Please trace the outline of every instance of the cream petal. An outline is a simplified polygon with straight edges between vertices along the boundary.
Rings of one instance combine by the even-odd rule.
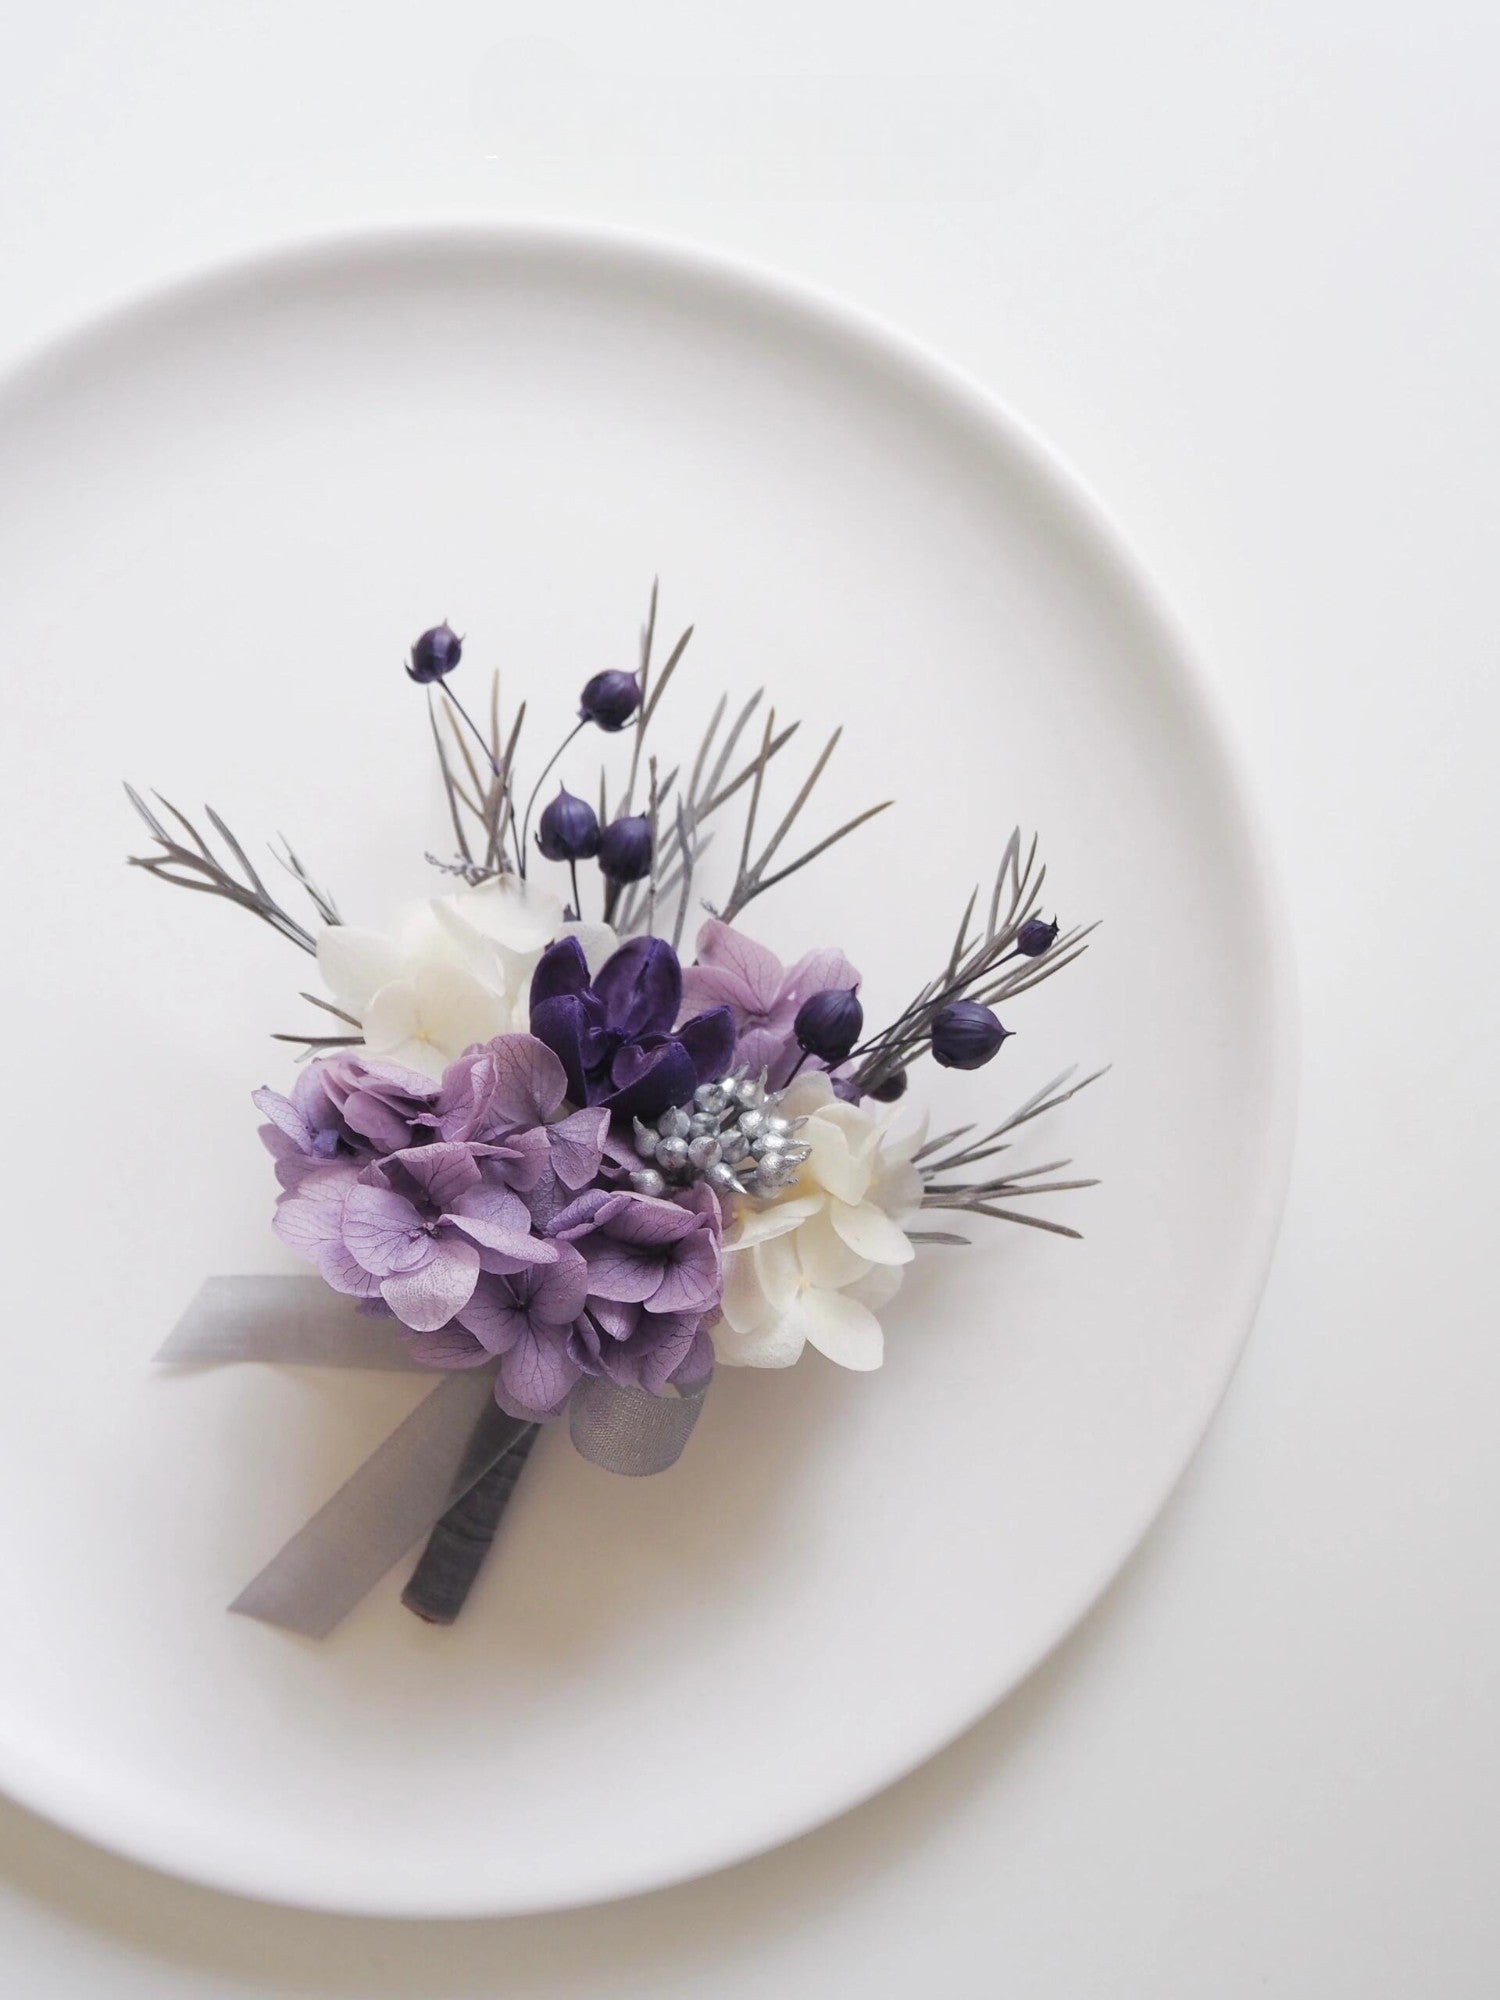
[[[803,1171],[838,1199],[850,1203],[860,1203],[868,1189],[870,1170],[867,1162],[856,1158],[850,1148],[846,1134],[824,1112],[812,1117],[796,1136],[812,1150]]]
[[[795,1317],[805,1340],[838,1365],[852,1370],[867,1371],[880,1367],[883,1357],[883,1331],[873,1312],[847,1294],[809,1289],[799,1299]]]
[[[781,1095],[780,1109],[787,1117],[806,1117],[835,1101],[832,1086],[826,1071],[807,1071],[794,1080]]]
[[[872,1263],[900,1265],[911,1261],[915,1253],[909,1238],[884,1210],[869,1202],[851,1205],[835,1201],[831,1206],[830,1217],[833,1228],[854,1253]]]
[[[724,1365],[769,1368],[782,1368],[794,1365],[803,1352],[805,1338],[800,1325],[795,1319],[783,1316],[771,1319],[753,1330],[741,1332],[722,1319],[714,1328],[712,1335],[716,1360]]]
[[[337,1005],[361,1019],[378,989],[399,978],[404,968],[403,955],[393,941],[379,933],[337,924],[321,931],[316,944],[320,975]]]
[[[721,1309],[724,1319],[736,1333],[751,1334],[774,1316],[774,1310],[760,1286],[753,1257],[747,1252],[725,1257]]]
[[[801,1270],[808,1283],[820,1289],[844,1290],[871,1270],[870,1260],[856,1253],[834,1229],[830,1211],[826,1210],[802,1224],[796,1235],[796,1248]]]
[[[745,1210],[738,1216],[725,1243],[726,1252],[750,1247],[794,1230],[826,1204],[822,1194],[796,1196],[760,1210]]]
[[[902,1266],[876,1265],[871,1268],[868,1275],[846,1288],[848,1295],[877,1314],[898,1294],[904,1280],[905,1270]]]
[[[922,1206],[924,1186],[919,1170],[904,1159],[888,1159],[883,1155],[871,1185],[870,1196],[888,1215],[899,1220],[914,1215]]]
[[[784,1312],[795,1300],[803,1285],[803,1279],[796,1247],[796,1234],[788,1233],[761,1244],[749,1253],[755,1265],[755,1275],[759,1288],[777,1313]]]

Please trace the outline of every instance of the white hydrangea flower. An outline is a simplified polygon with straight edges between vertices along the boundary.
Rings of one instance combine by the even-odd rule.
[[[318,940],[319,970],[335,1004],[358,1023],[367,1052],[435,1077],[471,1044],[528,1028],[530,978],[543,949],[561,935],[577,935],[593,972],[616,949],[616,937],[608,926],[564,921],[562,902],[548,893],[509,876],[432,899],[408,912],[391,935],[344,925],[325,928]]]
[[[763,1207],[742,1209],[726,1233],[723,1317],[713,1334],[717,1358],[728,1365],[783,1367],[795,1363],[809,1343],[837,1364],[862,1371],[877,1368],[883,1357],[883,1334],[876,1312],[894,1296],[915,1250],[902,1224],[920,1209],[923,1185],[911,1158],[925,1137],[925,1125],[837,1099],[826,1075],[820,1073],[796,1080],[783,1095],[779,1109],[788,1116],[808,1119],[797,1137],[811,1149],[796,1180]]]

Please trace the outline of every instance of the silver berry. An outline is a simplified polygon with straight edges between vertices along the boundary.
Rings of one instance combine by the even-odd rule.
[[[632,1188],[640,1195],[653,1197],[661,1197],[666,1193],[667,1184],[662,1174],[654,1168],[646,1168],[632,1173],[630,1177]]]

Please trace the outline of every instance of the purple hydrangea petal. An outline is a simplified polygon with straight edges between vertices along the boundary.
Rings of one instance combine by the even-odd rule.
[[[571,1246],[558,1244],[556,1261],[529,1274],[529,1312],[534,1319],[556,1326],[568,1326],[582,1313],[588,1295],[589,1269],[585,1258]]]
[[[344,1203],[340,1232],[347,1248],[363,1268],[381,1279],[418,1269],[431,1258],[433,1244],[420,1214],[408,1199],[383,1187],[356,1183],[349,1191]]]
[[[450,1323],[431,1332],[412,1333],[406,1340],[407,1351],[417,1360],[426,1365],[446,1370],[465,1369],[484,1365],[493,1359],[493,1355],[481,1341],[456,1322]]]
[[[822,948],[808,953],[791,968],[786,975],[785,990],[796,1004],[816,993],[832,989],[845,990],[861,986],[861,976],[839,948]]]
[[[252,1092],[252,1101],[281,1136],[301,1151],[311,1151],[314,1140],[314,1133],[307,1119],[291,1100],[267,1087],[262,1087]]]
[[[499,1355],[509,1351],[528,1323],[528,1315],[507,1277],[481,1274],[472,1295],[458,1315],[459,1321],[482,1345],[490,1355]]]
[[[588,991],[590,984],[587,961],[577,937],[569,936],[558,940],[544,950],[533,973],[529,997],[530,1008],[534,1011],[542,1003],[561,996],[580,996]]]
[[[341,1239],[325,1241],[317,1249],[314,1259],[320,1275],[331,1289],[343,1295],[363,1299],[377,1298],[382,1280],[362,1267]]]
[[[608,1219],[607,1232],[611,1238],[633,1245],[655,1248],[677,1243],[698,1228],[697,1218],[691,1211],[671,1200],[635,1194],[622,1194]]]
[[[537,1126],[526,1130],[512,1132],[502,1143],[486,1145],[482,1170],[488,1182],[502,1184],[523,1193],[529,1192],[552,1166],[553,1156],[549,1135],[552,1128]]]
[[[719,1006],[708,1012],[694,1016],[675,1031],[676,1037],[693,1062],[698,1084],[709,1082],[725,1076],[734,1065],[736,1041],[735,1019],[728,1006]]]
[[[596,1107],[578,1111],[545,1129],[544,1138],[549,1151],[553,1171],[566,1187],[576,1190],[586,1187],[599,1172],[610,1123],[608,1109]]]
[[[572,1239],[598,1226],[620,1210],[631,1198],[628,1194],[600,1189],[589,1189],[572,1200],[554,1219],[549,1232],[554,1237]]]
[[[650,1301],[651,1310],[658,1314],[690,1314],[697,1318],[717,1305],[722,1291],[721,1261],[717,1243],[709,1231],[698,1227],[691,1235],[675,1246],[670,1260]]]
[[[588,1288],[590,1296],[627,1303],[643,1303],[652,1297],[661,1283],[662,1259],[654,1250],[618,1240],[599,1231],[587,1237],[580,1243],[589,1268]]]
[[[567,1352],[566,1338],[560,1331],[539,1333],[528,1328],[501,1360],[496,1386],[496,1400],[509,1414],[542,1422],[557,1414],[583,1371]]]
[[[443,1221],[486,1250],[499,1252],[524,1264],[552,1264],[559,1256],[557,1245],[532,1233],[531,1213],[518,1195],[509,1189],[481,1184],[465,1191],[443,1216]]]
[[[435,1209],[445,1210],[457,1207],[462,1196],[481,1184],[481,1170],[472,1149],[460,1143],[441,1142],[403,1149],[387,1157],[377,1170],[386,1183],[404,1194],[409,1190]]]
[[[604,1101],[616,1116],[654,1117],[672,1106],[688,1102],[699,1081],[696,1065],[686,1047],[673,1036],[652,1037],[625,1043],[615,1055],[610,1077],[611,1089]]]
[[[542,1125],[557,1112],[567,1092],[568,1076],[553,1049],[532,1034],[504,1035],[461,1057],[445,1071],[438,1103],[439,1130],[446,1140],[494,1140],[521,1129]]]
[[[458,1237],[432,1239],[430,1258],[419,1268],[383,1279],[380,1294],[404,1324],[417,1332],[433,1332],[458,1314],[471,1298],[481,1269],[477,1247]]]
[[[686,1392],[701,1385],[712,1372],[715,1364],[715,1353],[711,1334],[706,1325],[700,1320],[687,1355],[676,1369],[670,1379],[674,1385]]]
[[[587,1055],[593,1043],[595,1028],[583,997],[573,994],[560,994],[532,1004],[531,1018],[532,1034],[549,1049],[559,1061],[564,1071],[568,1098],[576,1105],[586,1105],[589,1099]]]
[[[599,1332],[615,1342],[627,1342],[636,1331],[642,1321],[643,1313],[640,1305],[596,1297],[590,1304],[589,1315]]]
[[[684,1002],[699,1009],[724,1002],[741,1008],[747,1013],[767,1013],[775,1006],[785,978],[782,966],[773,951],[718,919],[710,919],[701,927],[696,943],[697,959],[691,990],[685,973]],[[701,997],[705,990],[714,997]]]
[[[608,959],[593,983],[594,991],[604,1003],[608,1028],[631,1039],[669,1032],[675,1020],[681,1000],[682,974],[677,954],[666,940],[651,936],[632,938]]]

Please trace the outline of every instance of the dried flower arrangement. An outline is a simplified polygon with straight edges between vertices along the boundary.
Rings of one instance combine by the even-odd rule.
[[[464,642],[444,623],[420,635],[405,669],[425,689],[454,850],[426,857],[447,881],[390,935],[352,927],[286,843],[276,856],[312,908],[307,922],[285,909],[220,815],[204,809],[216,846],[178,809],[127,790],[155,845],[133,862],[162,880],[236,903],[316,959],[326,993],[303,992],[333,1030],[281,1032],[303,1061],[292,1089],[255,1094],[280,1187],[273,1227],[317,1279],[210,1279],[161,1353],[167,1361],[296,1360],[437,1370],[440,1386],[239,1597],[233,1609],[321,1637],[407,1549],[428,1538],[403,1600],[430,1623],[451,1623],[467,1596],[538,1429],[565,1413],[575,1446],[619,1473],[657,1473],[681,1454],[716,1364],[784,1368],[812,1347],[845,1368],[871,1370],[883,1359],[882,1312],[920,1246],[969,1240],[923,1223],[939,1210],[1078,1234],[1024,1204],[1092,1184],[1059,1176],[1067,1162],[1009,1171],[999,1163],[1019,1131],[1095,1079],[1066,1072],[985,1132],[967,1124],[933,1138],[900,1101],[921,1058],[964,1072],[988,1065],[1010,1035],[996,1012],[1079,957],[1090,931],[1043,918],[1037,842],[1009,835],[984,902],[974,889],[945,963],[886,1025],[867,1033],[860,975],[838,946],[811,952],[789,966],[738,926],[749,906],[889,806],[883,800],[788,857],[787,849],[841,735],[827,741],[768,835],[769,774],[797,733],[751,694],[731,720],[722,696],[689,764],[657,758],[658,713],[693,635],[686,630],[657,670],[655,587],[635,669],[597,672],[582,689],[577,717],[521,801],[518,756],[526,705],[503,728],[497,675],[482,727],[454,688]],[[602,773],[595,805],[563,788],[537,812],[545,782],[581,735],[629,736],[626,782],[613,803]],[[690,962],[680,952],[720,813],[738,800],[744,814],[733,878],[718,908],[707,903]],[[534,880],[537,861],[565,871],[566,899]],[[578,871],[597,871],[594,918]]]

